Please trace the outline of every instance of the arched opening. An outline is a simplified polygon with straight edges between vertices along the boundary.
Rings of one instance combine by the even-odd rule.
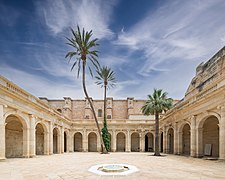
[[[139,152],[140,150],[140,142],[139,133],[135,133],[137,132],[133,133],[132,132],[131,139],[131,152]]]
[[[102,109],[98,109],[98,117],[102,117]]]
[[[153,152],[154,150],[154,138],[152,133],[147,133],[145,136],[145,152]]]
[[[38,123],[36,126],[36,134],[35,132],[36,138],[35,136],[36,142],[36,155],[43,155],[44,153],[44,129],[42,124]]]
[[[125,152],[125,134],[121,132],[117,134],[117,140],[116,147],[116,151],[121,152]]]
[[[168,131],[168,153],[169,153],[173,154],[174,152],[174,131],[171,127]]]
[[[54,128],[53,131],[53,152],[54,154],[59,153],[60,153],[59,150],[59,138],[60,140],[59,135],[59,130],[56,128]]]
[[[92,132],[90,134],[89,132],[88,139],[88,151],[91,152],[97,152],[97,137],[96,133]]]
[[[68,133],[64,132],[64,152],[67,152],[67,134]]]
[[[163,152],[163,132],[161,133],[160,144],[160,152]]]
[[[185,155],[190,155],[190,126],[189,124],[185,124],[182,130],[182,136],[183,134],[182,139],[182,154]]]
[[[75,133],[74,138],[74,152],[82,152],[82,134],[80,132],[76,132],[78,133]]]
[[[203,125],[203,145],[204,155],[215,157],[219,157],[219,129],[218,125],[219,123],[218,119],[214,116],[210,116],[210,117],[206,119]]]
[[[25,135],[24,134],[23,128],[25,128],[19,118],[13,115],[11,115],[6,118],[5,135],[5,154],[6,158],[12,158],[23,157],[23,146],[24,148],[23,140]]]

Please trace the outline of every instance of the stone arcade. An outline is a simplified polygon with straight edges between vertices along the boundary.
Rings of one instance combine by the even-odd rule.
[[[22,89],[5,78],[0,76],[0,159],[16,157],[33,157],[36,155],[50,155],[55,153],[76,152],[76,151],[91,152],[100,151],[100,140],[87,99],[83,100],[73,100],[68,97],[64,97],[64,100],[49,100],[46,98],[37,98]],[[223,48],[208,61],[199,65],[196,70],[196,75],[192,80],[186,93],[184,98],[175,104],[172,109],[161,117],[160,124],[160,148],[161,152],[197,157],[208,156],[221,159],[225,159],[225,48]],[[107,115],[111,140],[111,151],[129,152],[132,151],[137,152],[154,151],[154,116],[147,117],[142,115],[141,110],[144,101],[131,98],[127,98],[127,100],[115,100],[112,98],[107,98]],[[103,100],[92,100],[101,126],[103,119]]]

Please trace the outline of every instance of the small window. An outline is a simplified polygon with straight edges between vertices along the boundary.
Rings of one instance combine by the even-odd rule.
[[[62,113],[62,110],[61,109],[57,109],[58,112],[61,113]]]
[[[98,117],[102,117],[102,109],[99,109],[98,112]]]
[[[111,115],[107,115],[107,119],[111,119]]]
[[[87,115],[86,114],[85,119],[89,119],[89,115]]]

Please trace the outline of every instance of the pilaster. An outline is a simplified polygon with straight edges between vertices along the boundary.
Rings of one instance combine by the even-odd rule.
[[[198,116],[193,116],[191,119],[191,150],[190,154],[192,157],[196,157],[196,117]]]
[[[30,139],[29,143],[30,149],[29,148],[30,152],[29,155],[30,157],[34,157],[36,155],[36,151],[35,140],[36,142],[35,136],[36,135],[35,132],[36,134],[35,127],[36,118],[32,115],[31,114],[29,118],[30,122]]]
[[[4,113],[3,109],[4,111],[4,106],[2,105],[0,105],[0,160],[3,159],[5,159],[5,122],[4,117]]]
[[[130,130],[127,130],[126,144],[126,152],[131,152],[131,141]]]
[[[221,117],[219,125],[219,158],[221,159],[225,159],[225,106],[222,106],[221,109]]]

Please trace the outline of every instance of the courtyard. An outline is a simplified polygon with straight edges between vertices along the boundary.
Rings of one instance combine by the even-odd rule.
[[[210,160],[179,156],[162,154],[161,158],[153,156],[153,153],[112,153],[105,155],[98,153],[86,153],[78,152],[76,153],[71,153],[57,154],[49,156],[37,156],[34,158],[15,158],[3,160],[0,163],[0,180],[62,180],[85,179],[135,179],[187,179],[225,179],[225,162],[218,160]],[[139,170],[138,172],[124,176],[103,176],[97,175],[88,171],[91,166],[105,163],[123,163],[136,166]]]

